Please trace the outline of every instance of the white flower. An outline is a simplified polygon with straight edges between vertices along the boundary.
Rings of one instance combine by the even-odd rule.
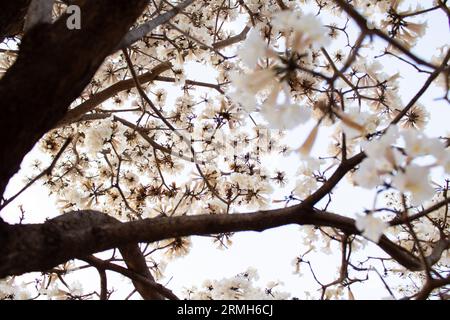
[[[267,182],[258,182],[260,183],[255,183],[251,189],[249,191],[252,195],[250,199],[247,199],[249,205],[256,206],[256,208],[262,210],[269,209],[269,200],[270,196],[273,192],[274,191],[272,186]]]
[[[303,157],[302,160],[303,160],[298,169],[297,170],[297,175],[301,175],[312,176],[315,171],[319,171],[320,170],[320,166],[326,162],[324,160],[311,157]]]
[[[244,276],[250,281],[255,280],[256,282],[259,278],[258,272],[256,268],[252,267],[250,267],[244,272]]]
[[[81,282],[77,280],[76,280],[74,281],[73,281],[70,287],[71,291],[71,294],[77,296],[81,296],[83,293],[83,287]]]
[[[393,179],[392,183],[399,191],[404,192],[410,192],[412,197],[412,201],[411,202],[413,206],[417,206],[425,201],[430,199],[434,194],[434,190],[428,181],[429,169],[427,168],[412,164],[408,166],[404,172],[399,172]]]
[[[349,139],[355,138],[359,136],[368,134],[369,133],[375,132],[379,123],[379,118],[374,114],[367,112],[361,112],[358,108],[354,107],[355,108],[349,108],[348,112],[345,113],[341,112],[339,116],[342,122],[341,125],[343,131]]]
[[[273,17],[272,23],[275,28],[280,31],[293,31],[292,41],[291,45],[295,51],[303,51],[311,45],[315,48],[319,48],[328,44],[330,40],[328,36],[328,29],[322,25],[321,21],[317,17],[316,15],[312,14],[301,15],[299,11],[293,11],[285,10],[276,13]]]
[[[276,77],[275,71],[271,69],[260,69],[247,74],[239,73],[235,72],[230,74],[230,77],[234,87],[238,90],[255,94],[265,88],[275,84],[276,80],[275,75]]]
[[[14,278],[8,278],[4,279],[0,279],[0,299],[4,299],[4,298],[14,294],[16,290],[16,286],[14,284]]]
[[[422,104],[416,104],[406,112],[405,116],[400,120],[400,123],[403,128],[409,128],[421,131],[424,129],[428,122],[430,117],[429,113]],[[393,117],[398,115],[401,112],[400,109],[396,109],[392,114]]]
[[[256,110],[257,103],[256,96],[259,92],[267,88],[274,87],[278,87],[276,77],[275,71],[271,69],[261,69],[246,74],[235,72],[230,74],[230,78],[234,88],[228,95],[236,105],[240,105],[248,112],[252,112]]]
[[[299,125],[304,123],[310,119],[311,115],[310,110],[295,104],[289,103],[284,104],[280,104],[273,106],[274,105],[265,104],[262,106],[261,113],[268,122],[270,127],[273,129],[291,129]]]
[[[86,133],[85,139],[85,143],[88,148],[89,148],[89,152],[94,154],[102,150],[104,141],[104,137],[96,130],[91,130]]]
[[[123,180],[128,187],[132,187],[138,184],[139,182],[139,176],[134,173],[130,171],[127,171],[123,176]]]
[[[363,142],[362,144],[365,154],[369,157],[363,163],[357,173],[358,179],[364,177],[369,178],[371,175],[373,179],[378,179],[372,175],[377,175],[381,172],[386,172],[392,170],[400,161],[402,156],[396,149],[392,149],[392,145],[394,145],[398,137],[398,130],[397,126],[391,126],[381,138],[377,140],[373,140],[369,142]],[[361,180],[357,183],[364,186]],[[370,160],[372,163],[365,163]],[[372,187],[376,185],[372,185]]]
[[[31,299],[32,296],[30,292],[24,288],[17,288],[16,292],[14,294],[14,299],[17,300],[27,300]]]
[[[407,154],[411,157],[415,157],[429,155],[433,155],[438,158],[440,157],[445,150],[445,146],[439,139],[433,138],[429,138],[416,131],[418,130],[409,129],[402,132],[402,136],[405,142],[405,150]]]
[[[79,208],[83,208],[86,204],[88,197],[88,195],[82,188],[78,187],[79,188],[75,187],[71,188],[66,188],[62,199],[58,201],[58,206],[62,209],[68,208],[74,206]]]
[[[369,158],[376,159],[385,155],[387,149],[391,148],[392,145],[397,141],[398,135],[398,126],[394,125],[388,128],[386,132],[381,138],[377,140],[373,140],[364,144],[363,145],[364,151]]]
[[[440,65],[444,59],[450,47],[450,45],[446,44],[446,45],[440,47],[435,50],[438,53],[432,57],[432,63],[436,65]],[[444,90],[444,92],[447,92],[448,88],[447,86],[450,81],[450,74],[448,73],[442,72],[438,78],[434,81],[434,84]]]
[[[96,127],[90,128],[85,134],[85,145],[88,149],[88,153],[95,154],[102,150],[105,140],[110,139],[112,132],[110,121],[106,120]]]
[[[369,158],[364,160],[356,172],[353,177],[354,181],[361,187],[371,189],[381,184],[382,182],[381,176],[378,172],[376,166],[377,164],[375,160]]]
[[[215,198],[206,204],[206,211],[211,214],[222,214],[227,213],[227,205],[223,202],[220,200],[216,198]],[[205,212],[201,212],[199,213],[203,213]]]
[[[378,242],[384,231],[388,226],[385,222],[380,219],[373,216],[374,215],[368,214],[370,215],[357,215],[357,218],[355,222],[356,228],[360,231],[362,231],[362,235],[368,239],[374,242]]]
[[[315,190],[318,188],[318,184],[316,179],[314,177],[310,176],[305,176],[298,180],[297,180],[294,192],[297,195],[302,198],[306,198],[308,196]]]
[[[239,57],[246,66],[250,68],[256,68],[258,61],[261,57],[265,56],[267,49],[267,45],[264,40],[261,36],[259,30],[253,28],[248,34],[246,39],[242,45],[239,49],[237,53]]]
[[[363,11],[363,12],[366,16],[370,16],[378,12],[383,12],[381,13],[387,12],[391,5],[392,6],[393,1],[389,0],[379,0],[375,1],[369,0],[355,0],[354,5],[359,9]]]
[[[229,97],[235,105],[239,105],[246,111],[250,113],[256,111],[257,103],[255,95],[238,89],[238,90],[227,93]]]
[[[231,182],[235,184],[240,188],[238,189],[247,189],[251,188],[254,183],[253,178],[245,174],[241,173],[236,173],[231,176]]]
[[[276,12],[273,16],[272,23],[273,27],[279,30],[287,30],[291,28],[296,30],[296,27],[301,18],[301,13],[298,11],[287,10],[283,10],[283,11]]]

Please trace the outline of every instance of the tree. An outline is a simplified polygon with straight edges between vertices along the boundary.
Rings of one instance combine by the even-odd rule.
[[[430,13],[450,18],[447,0],[437,0],[424,7],[405,1],[289,1],[285,0],[253,1],[153,1],[137,0],[57,1],[19,0],[0,3],[0,27],[2,75],[0,81],[1,115],[0,190],[2,211],[32,184],[39,183],[58,199],[61,215],[38,224],[8,223],[0,218],[0,297],[20,298],[20,275],[39,271],[36,296],[60,297],[65,275],[86,267],[96,267],[101,279],[97,297],[109,299],[106,269],[130,278],[136,291],[145,299],[177,299],[171,290],[157,282],[160,262],[168,257],[187,254],[191,236],[208,235],[224,246],[236,232],[265,230],[291,224],[302,225],[309,249],[294,259],[295,267],[308,267],[320,289],[314,298],[341,298],[346,291],[352,299],[352,285],[366,282],[369,274],[378,274],[391,296],[421,299],[432,297],[447,299],[450,281],[449,257],[448,176],[450,169],[449,137],[429,137],[426,130],[430,106],[421,105],[424,94],[434,86],[445,91],[435,102],[448,103],[450,51],[443,35],[441,49],[432,57],[422,57],[415,53]],[[211,282],[207,288],[191,292],[193,298],[288,297],[273,289],[259,290],[251,285],[256,275],[250,270],[229,282]],[[333,249],[341,267],[333,282],[321,283],[306,255],[317,250],[318,241]],[[22,164],[34,167],[34,173],[18,194],[6,196],[6,187],[26,156],[36,146],[51,159],[44,165],[38,161]],[[333,212],[336,188],[344,185],[348,199],[364,187],[375,196],[359,213]],[[398,91],[403,84],[399,74],[382,68],[386,60],[417,71],[417,81],[425,81],[405,104]],[[189,78],[184,66],[195,62],[217,72],[216,83]],[[281,160],[273,171],[266,168],[267,162],[275,162],[281,156],[294,156],[297,173],[289,177]],[[285,132],[295,132],[299,147],[294,150],[282,142]],[[377,256],[366,255],[362,248],[369,242],[377,246]],[[90,298],[72,288],[62,296],[72,298]],[[115,248],[111,259],[101,259],[93,254]],[[329,151],[315,152],[327,136],[331,141]],[[68,28],[68,19],[80,18],[80,28]],[[74,5],[79,11],[66,9]]]

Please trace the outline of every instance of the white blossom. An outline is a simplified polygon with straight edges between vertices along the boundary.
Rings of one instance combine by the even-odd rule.
[[[284,10],[276,13],[273,17],[272,23],[277,30],[282,31],[294,31],[292,46],[297,51],[304,50],[310,45],[316,48],[319,48],[325,46],[329,43],[328,33],[328,29],[324,27],[318,17],[313,14],[302,15],[299,11]]]
[[[318,185],[317,181],[314,177],[310,176],[305,176],[296,181],[296,185],[294,191],[294,193],[303,199],[310,195],[310,194],[318,188]]]
[[[446,150],[444,144],[437,139],[433,138],[429,138],[413,129],[409,129],[402,132],[402,136],[405,142],[405,150],[410,157],[415,157],[427,155],[434,155],[438,157]]]
[[[366,159],[361,164],[356,172],[353,177],[354,180],[359,186],[370,189],[382,184],[382,177],[378,171],[377,164],[376,160],[370,159]]]
[[[429,168],[411,164],[404,171],[400,171],[393,179],[392,183],[399,191],[404,192],[410,192],[412,197],[411,205],[418,206],[423,202],[430,199],[434,195],[434,191],[433,187],[429,184]]]
[[[238,55],[241,60],[247,67],[252,68],[256,67],[259,59],[265,56],[267,49],[267,44],[261,36],[259,29],[253,28],[248,34],[246,39],[238,51]]]
[[[87,130],[85,134],[85,144],[88,149],[90,153],[94,154],[102,150],[105,142],[111,137],[112,131],[110,121],[106,120],[94,127]]]
[[[371,213],[367,215],[357,215],[357,220],[356,218],[355,224],[358,230],[361,231],[363,236],[370,240],[374,242],[378,242],[384,231],[388,225],[382,220],[378,218],[373,216]]]
[[[289,103],[284,104],[272,105],[265,104],[262,106],[261,113],[268,122],[270,127],[274,129],[291,129],[297,126],[306,122],[310,119],[311,115],[311,111],[308,109],[297,104]]]

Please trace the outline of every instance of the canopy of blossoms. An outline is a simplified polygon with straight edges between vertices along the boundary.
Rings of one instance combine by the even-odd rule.
[[[292,271],[300,276],[307,274],[314,276],[316,286],[293,293],[284,292],[278,279],[266,285],[257,283],[258,273],[253,267],[232,278],[215,279],[189,287],[179,298],[202,299],[310,299],[355,299],[352,288],[376,276],[390,298],[448,298],[450,281],[449,188],[450,162],[449,137],[445,127],[437,137],[429,133],[433,104],[449,108],[449,64],[448,25],[443,25],[440,43],[429,57],[417,53],[424,40],[433,16],[450,19],[447,1],[302,0],[158,1],[150,1],[127,35],[105,59],[81,93],[38,141],[19,173],[26,177],[17,189],[21,193],[32,184],[40,184],[47,190],[61,214],[54,220],[84,228],[83,212],[89,216],[90,227],[112,226],[96,247],[68,256],[41,270],[39,266],[0,269],[0,298],[39,298],[62,299],[115,298],[103,285],[95,292],[84,291],[81,278],[68,285],[63,278],[94,266],[103,278],[105,270],[112,270],[132,280],[135,289],[144,298],[177,298],[170,288],[155,282],[165,278],[165,265],[189,253],[193,235],[210,235],[213,245],[224,248],[232,245],[233,233],[252,230],[258,231],[290,224],[299,224],[301,243],[287,239],[286,246],[302,244],[302,253],[292,258]],[[20,62],[22,33],[3,41],[0,51],[0,77],[6,78],[16,62]],[[332,282],[324,283],[314,274],[321,266],[310,263],[310,256],[327,250],[340,265]],[[347,201],[363,192],[370,192],[367,203],[356,212],[333,206],[338,197]],[[133,272],[130,252],[123,248],[130,243],[140,243],[138,252],[147,270]],[[0,209],[12,208],[17,193],[6,189]],[[62,1],[53,2],[53,21],[64,15],[68,5]],[[411,91],[404,70],[414,71],[419,90]],[[30,281],[18,275],[33,271],[43,271]],[[118,248],[106,258],[92,254],[112,248]],[[428,92],[434,93],[431,99],[423,99]]]

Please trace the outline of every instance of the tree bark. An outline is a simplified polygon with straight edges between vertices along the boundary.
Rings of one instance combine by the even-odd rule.
[[[17,172],[24,157],[44,134],[55,126],[64,116],[69,106],[82,92],[104,60],[118,44],[145,8],[148,0],[103,0],[89,1],[79,1],[82,17],[80,30],[69,30],[66,26],[67,15],[64,15],[53,24],[41,24],[27,32],[23,38],[17,60],[0,81],[0,109],[2,114],[0,120],[0,135],[3,139],[0,152],[0,195],[2,195],[11,176]]]
[[[2,43],[6,37],[14,36],[22,32],[26,14],[31,0],[16,0],[12,1],[0,1],[0,43]]]
[[[100,212],[88,210],[68,213],[41,224],[13,225],[4,224],[0,226],[0,278],[9,275],[19,275],[27,272],[47,270],[57,265],[74,258],[82,258],[93,253],[123,246],[132,243],[145,242],[149,243],[165,239],[194,235],[206,235],[242,231],[260,231],[290,224],[311,225],[337,228],[349,235],[360,234],[356,227],[353,219],[327,212],[323,212],[300,205],[280,209],[250,213],[238,214],[184,216],[180,217],[147,219],[123,223],[107,223]],[[378,244],[387,254],[406,268],[412,270],[421,270],[423,266],[418,258],[383,236]]]

